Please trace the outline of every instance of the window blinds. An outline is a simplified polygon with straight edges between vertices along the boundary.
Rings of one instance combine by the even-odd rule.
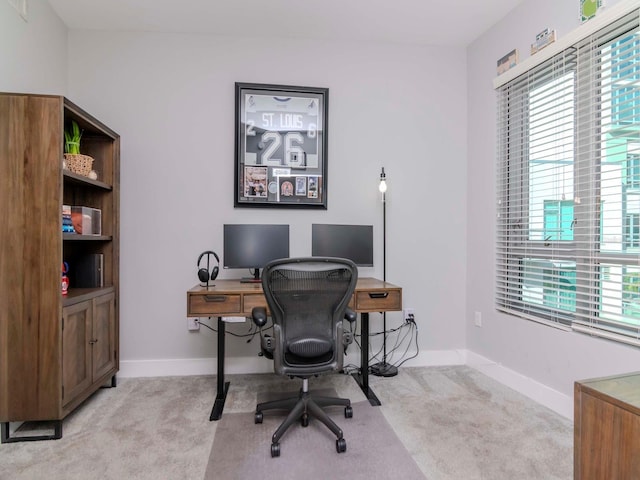
[[[496,305],[499,310],[560,328],[570,329],[640,346],[640,35],[638,10],[633,10],[563,49],[497,88],[497,162]]]

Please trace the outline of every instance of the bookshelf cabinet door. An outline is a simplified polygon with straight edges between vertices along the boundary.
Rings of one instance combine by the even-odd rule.
[[[109,373],[115,369],[116,365],[115,324],[115,295],[112,293],[94,299],[92,352],[93,376],[93,381],[97,381],[102,376]]]
[[[63,350],[62,354],[63,360],[63,405],[68,403],[90,386],[92,382],[91,359],[91,331],[93,312],[93,301],[86,301],[63,308]]]

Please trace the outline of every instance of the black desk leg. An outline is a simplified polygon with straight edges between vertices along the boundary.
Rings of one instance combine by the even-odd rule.
[[[382,404],[373,391],[369,386],[369,365],[368,361],[369,351],[369,315],[366,311],[361,314],[361,367],[359,373],[353,373],[352,376],[356,381],[372,406],[379,406]]]
[[[217,392],[214,404],[210,417],[210,421],[218,420],[221,418],[227,394],[230,386],[230,382],[225,383],[224,378],[225,345],[225,323],[222,319],[222,317],[218,317],[217,328],[218,328],[217,339]]]

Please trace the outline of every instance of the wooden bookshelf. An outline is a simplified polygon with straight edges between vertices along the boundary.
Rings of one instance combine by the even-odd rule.
[[[101,386],[110,382],[113,386],[119,366],[119,328],[118,307],[119,285],[119,203],[120,135],[62,96],[0,93],[0,138],[0,193],[3,228],[0,232],[0,418],[3,442],[24,440],[10,434],[12,422],[54,421],[55,433],[41,438],[59,438],[62,434],[62,420]],[[72,283],[66,296],[61,293],[61,267],[65,260],[74,269],[74,261],[99,253],[103,261],[103,286],[86,289]],[[93,168],[99,177],[94,180],[63,168],[64,129],[73,120],[83,129],[81,152],[94,158]],[[102,235],[62,234],[62,204],[85,206],[101,210]]]

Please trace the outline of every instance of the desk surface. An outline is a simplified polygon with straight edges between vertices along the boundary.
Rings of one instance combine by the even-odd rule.
[[[243,283],[239,280],[217,279],[209,286],[196,285],[187,291],[187,316],[193,317],[204,316],[232,316],[236,315],[250,316],[253,307],[266,305],[261,283]],[[367,277],[362,277],[358,279],[353,297],[349,305],[353,309],[358,312],[374,312],[397,311],[402,310],[402,289],[398,286],[378,279]]]
[[[262,293],[262,283],[243,283],[237,279],[217,279],[208,286],[197,285],[191,288],[188,292],[201,294],[212,293],[221,293],[225,294],[232,293]],[[401,287],[395,285],[372,277],[358,277],[355,291],[368,290],[401,290]]]

